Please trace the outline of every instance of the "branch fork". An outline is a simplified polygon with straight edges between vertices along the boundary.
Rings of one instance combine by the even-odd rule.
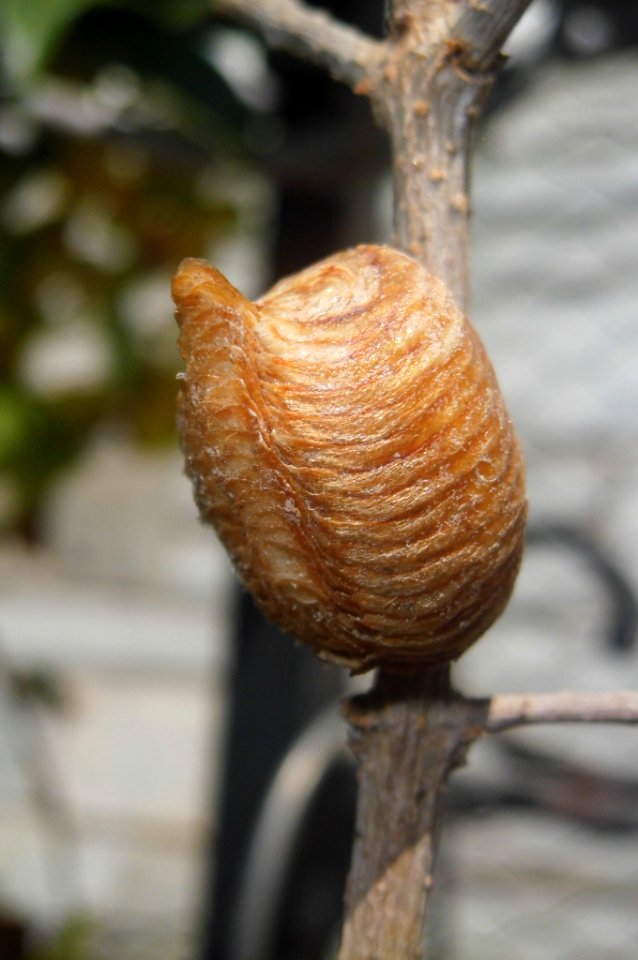
[[[376,116],[391,138],[394,161],[394,245],[408,252],[445,281],[460,307],[468,309],[468,221],[470,212],[468,170],[472,129],[492,86],[503,42],[531,0],[395,0],[390,9],[388,37],[381,42],[298,0],[214,0],[215,11],[240,18],[261,32],[274,46],[283,47],[321,64],[337,79],[346,82],[357,94],[369,96]]]
[[[393,152],[394,244],[412,255],[445,282],[462,310],[468,307],[469,160],[474,127],[502,60],[501,47],[531,0],[392,0],[387,38],[381,42],[298,0],[213,0],[214,11],[246,21],[274,44],[316,61],[358,94],[369,96],[376,115],[390,136]],[[470,744],[481,736],[528,724],[578,722],[638,723],[638,693],[501,695],[485,700],[469,700],[452,692],[448,670],[437,666],[405,678],[381,673],[373,692],[347,702],[345,712],[359,766],[359,798],[352,868],[346,895],[345,921],[339,960],[422,960],[424,933],[439,826],[442,793],[451,771],[463,763]]]

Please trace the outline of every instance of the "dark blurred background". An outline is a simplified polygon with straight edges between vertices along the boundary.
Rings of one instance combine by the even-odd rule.
[[[389,239],[388,144],[372,123],[367,103],[310,65],[267,49],[252,32],[216,17],[201,0],[101,3],[84,0],[12,0],[0,10],[0,815],[0,960],[191,960],[318,960],[333,953],[352,824],[354,781],[334,703],[352,686],[340,670],[322,665],[266,624],[237,586],[213,533],[200,528],[181,467],[174,424],[175,374],[180,368],[169,292],[171,276],[183,256],[206,256],[249,296],[262,292],[273,279],[351,243]],[[638,517],[638,376],[638,109],[638,14],[634,3],[535,0],[508,46],[509,60],[492,96],[478,139],[474,181],[473,314],[495,364],[528,455],[532,523],[527,560],[514,601],[503,619],[459,665],[457,679],[470,692],[519,689],[610,689],[638,685],[635,639]],[[631,730],[581,730],[515,734],[482,745],[451,791],[430,948],[437,960],[494,958],[633,960],[638,932],[638,744]],[[383,2],[351,0],[323,5],[377,37],[383,34]]]

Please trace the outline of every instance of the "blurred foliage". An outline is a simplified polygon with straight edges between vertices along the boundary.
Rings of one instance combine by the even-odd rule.
[[[27,960],[92,960],[95,956],[93,945],[95,934],[94,924],[88,919],[83,917],[74,917],[67,920],[55,936],[44,945],[38,947],[27,954]]]
[[[47,61],[67,30],[83,12],[96,7],[118,6],[118,4],[105,2],[97,3],[92,0],[5,0],[1,15],[5,36],[5,61],[15,80],[19,82],[28,82],[46,67]],[[145,15],[149,15],[172,27],[183,27],[199,20],[205,13],[208,5],[207,0],[140,0],[136,2],[129,0],[129,4],[120,4]]]
[[[24,669],[14,667],[6,671],[5,681],[13,704],[21,710],[27,710],[34,707],[43,708],[60,713],[68,707],[69,701],[63,680],[60,674],[44,668]]]
[[[91,0],[31,0],[27,3],[16,0],[7,0],[4,8],[3,23],[6,47],[5,60],[10,70],[20,79],[25,79],[42,68],[48,54],[71,20],[84,9],[90,6]]]
[[[142,443],[174,442],[175,371],[179,368],[169,291],[171,274],[183,256],[205,256],[237,222],[236,204],[224,197],[215,169],[245,161],[244,131],[251,115],[202,52],[202,39],[216,28],[201,17],[205,4],[197,0],[163,0],[155,3],[97,4],[84,0],[15,0],[5,8],[2,47],[6,67],[0,108],[0,529],[38,538],[40,513],[52,480],[80,454],[98,427],[123,429]]]
[[[88,917],[78,915],[69,918],[56,930],[45,936],[39,935],[35,940],[26,921],[9,910],[5,910],[0,903],[0,957],[4,960],[96,960],[95,944],[96,926]]]

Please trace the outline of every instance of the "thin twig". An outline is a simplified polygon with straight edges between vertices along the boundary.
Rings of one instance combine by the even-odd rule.
[[[485,725],[486,732],[495,733],[521,726],[544,723],[578,723],[589,722],[638,724],[638,691],[621,691],[623,692],[594,694],[563,692],[548,694],[503,694],[492,697]]]
[[[532,0],[510,0],[506,4],[500,0],[471,0],[450,32],[450,40],[458,47],[460,61],[466,69],[481,72],[490,70],[498,60],[501,47],[529,4]]]
[[[326,67],[333,77],[355,87],[383,57],[385,49],[384,43],[367,36],[355,28],[339,21],[323,11],[311,8],[299,0],[212,0],[215,12],[239,18],[263,34],[270,46],[281,47]]]
[[[325,66],[332,76],[371,98],[379,121],[387,128],[393,142],[395,202],[395,244],[417,258],[446,283],[463,309],[468,303],[467,257],[469,200],[467,169],[472,126],[493,81],[493,70],[499,64],[501,46],[531,0],[453,0],[394,0],[390,8],[390,31],[387,41],[377,41],[325,12],[308,6],[301,0],[212,0],[216,12],[241,19],[261,33],[272,47],[282,47]]]

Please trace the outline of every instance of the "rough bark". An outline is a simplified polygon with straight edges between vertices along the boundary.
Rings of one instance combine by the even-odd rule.
[[[346,703],[345,712],[350,732],[350,744],[357,760],[359,784],[355,848],[346,896],[346,912],[339,960],[391,960],[419,960],[423,954],[425,927],[441,813],[441,795],[451,770],[463,763],[468,746],[483,729],[487,703],[457,697],[450,688],[448,667],[407,679],[381,675],[373,692]]]
[[[377,118],[387,130],[392,142],[394,197],[394,242],[444,280],[463,309],[468,307],[468,225],[470,210],[469,171],[473,130],[501,60],[501,46],[531,0],[391,0],[389,11],[389,31],[385,42],[376,41],[297,0],[216,0],[214,9],[246,20],[271,42],[313,59],[371,101]],[[468,700],[451,691],[448,669],[435,668],[405,678],[381,674],[371,692],[344,705],[359,773],[359,796],[355,837],[339,960],[420,960],[424,956],[425,926],[445,784],[452,770],[461,764],[471,743],[481,735],[532,723],[588,721],[637,723],[638,695],[630,693],[597,696],[572,694],[496,696],[490,700]]]
[[[468,274],[469,160],[473,127],[493,81],[501,57],[499,48],[531,0],[393,0],[389,9],[389,32],[386,41],[378,41],[298,0],[214,0],[214,10],[239,17],[260,31],[272,45],[282,46],[324,65],[334,77],[349,84],[359,94],[370,96],[377,117],[391,138],[393,157],[394,204],[394,244],[414,256],[445,281],[463,308],[468,304]]]
[[[445,785],[452,770],[461,763],[470,744],[483,730],[487,707],[456,697],[438,670],[426,670],[414,678],[381,678],[362,711],[354,705],[348,715],[359,774],[359,797],[351,873],[346,893],[344,925],[339,960],[420,960],[425,954],[425,928]],[[392,144],[394,201],[394,242],[445,281],[463,310],[468,306],[469,163],[474,124],[492,83],[491,69],[498,58],[501,34],[488,31],[480,38],[468,18],[473,8],[469,2],[410,0],[396,0],[391,6],[387,54],[380,66],[376,64],[356,89],[370,96],[377,116],[389,132]],[[471,65],[464,60],[471,50]]]

